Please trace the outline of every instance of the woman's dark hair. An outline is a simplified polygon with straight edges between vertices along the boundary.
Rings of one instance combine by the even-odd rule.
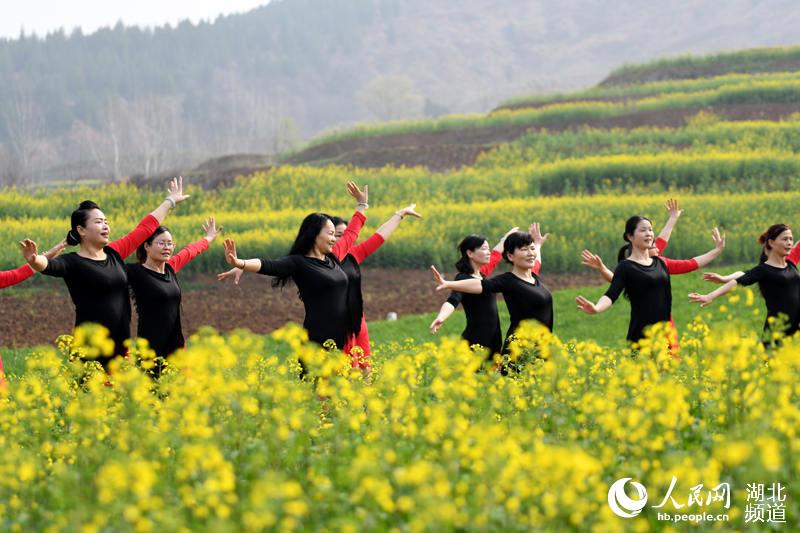
[[[169,232],[169,229],[164,226],[160,226],[136,249],[136,256],[139,263],[144,263],[147,258],[147,252],[145,249],[145,244],[151,246],[153,242],[155,237],[166,232]]]
[[[305,255],[313,248],[316,238],[325,226],[332,218],[328,215],[319,212],[310,214],[303,219],[297,235],[288,255]],[[272,281],[272,287],[284,287],[289,281],[292,276],[275,276]]]
[[[758,241],[762,246],[762,251],[760,261],[762,263],[768,259],[767,252],[772,250],[767,241],[776,239],[783,232],[791,229],[787,224],[774,224],[767,229],[763,234],[759,236]]]
[[[618,262],[621,262],[629,256],[632,250],[632,244],[628,236],[634,234],[638,225],[642,221],[646,221],[650,222],[650,219],[640,215],[635,215],[626,220],[625,231],[623,234],[623,238],[628,244],[619,249],[618,256]]]
[[[89,211],[96,209],[100,209],[96,203],[92,201],[86,200],[81,203],[71,216],[71,228],[67,235],[66,239],[67,245],[74,246],[80,244],[81,238],[77,230],[78,225],[84,228],[89,217]]]
[[[468,251],[474,251],[482,246],[488,240],[484,235],[472,234],[465,237],[458,246],[459,251],[461,255],[460,259],[456,262],[455,266],[458,272],[470,275],[474,273],[471,262],[467,254]]]
[[[509,235],[504,242],[503,257],[509,264],[510,262],[509,255],[514,253],[514,251],[524,246],[530,246],[533,242],[533,238],[529,233],[518,231]]]
[[[327,215],[330,219],[334,225],[334,227],[341,225],[347,225],[347,221],[346,221],[340,217],[331,215]]]

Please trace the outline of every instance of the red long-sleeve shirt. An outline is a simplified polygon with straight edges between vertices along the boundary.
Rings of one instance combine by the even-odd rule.
[[[178,273],[183,267],[200,254],[208,250],[209,246],[209,241],[203,238],[186,246],[170,258],[167,262],[172,268],[175,273]]]
[[[34,275],[34,270],[27,264],[12,270],[4,271],[0,271],[0,288],[4,288],[12,286],[26,280]]]
[[[108,246],[116,251],[124,259],[131,255],[160,225],[159,221],[151,214],[147,214],[131,232],[117,240],[110,242]]]
[[[334,245],[332,252],[341,262],[349,252],[357,240],[366,218],[363,213],[356,211],[353,215],[344,232]]]

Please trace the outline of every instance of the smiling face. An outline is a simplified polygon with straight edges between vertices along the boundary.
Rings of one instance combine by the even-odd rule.
[[[767,241],[768,247],[776,254],[780,257],[785,257],[789,255],[793,246],[793,235],[791,230],[787,229],[781,233],[774,239]]]
[[[641,219],[638,223],[633,233],[627,235],[629,241],[635,249],[647,251],[654,247],[655,237],[651,222],[645,219]]]
[[[98,209],[91,209],[88,213],[87,217],[83,226],[79,225],[75,228],[80,236],[82,244],[92,245],[100,247],[106,246],[109,242],[110,230],[107,219],[102,211]]]
[[[318,233],[314,242],[314,248],[322,254],[330,254],[336,241],[336,231],[333,222],[327,220],[319,233]]]
[[[532,244],[525,244],[516,248],[511,252],[507,252],[506,257],[513,266],[519,269],[526,270],[532,269],[537,258],[537,254],[535,245],[531,243]]]
[[[153,238],[153,240],[151,244],[144,243],[144,248],[147,254],[148,261],[149,260],[156,263],[162,263],[167,261],[171,258],[174,251],[174,243],[170,231],[164,231]]]
[[[484,241],[481,246],[472,250],[467,250],[467,255],[469,259],[479,265],[484,265],[488,264],[491,256],[491,250],[488,241]]]

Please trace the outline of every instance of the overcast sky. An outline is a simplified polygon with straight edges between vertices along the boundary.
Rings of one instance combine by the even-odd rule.
[[[155,26],[167,23],[174,24],[185,18],[195,22],[205,19],[213,19],[220,15],[247,11],[257,6],[266,4],[270,0],[0,0],[0,37],[18,37],[22,27],[27,34],[35,33],[41,37],[52,31],[63,28],[69,33],[76,27],[81,27],[84,33],[90,33],[104,26],[113,26],[121,19],[125,25]]]

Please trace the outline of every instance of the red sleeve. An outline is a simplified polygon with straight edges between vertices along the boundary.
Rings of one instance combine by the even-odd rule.
[[[0,288],[6,288],[20,283],[33,276],[34,272],[32,268],[26,264],[13,270],[4,271],[0,271]]]
[[[661,258],[666,264],[669,274],[676,275],[685,274],[697,270],[699,267],[695,259],[681,260],[677,260],[661,257]]]
[[[655,245],[658,250],[659,254],[663,254],[663,253],[666,248],[668,244],[668,241],[660,237],[657,237],[655,241]]]
[[[363,242],[351,248],[350,253],[356,260],[359,264],[377,250],[386,240],[379,233],[375,233]]]
[[[800,240],[792,249],[786,259],[794,264],[797,265],[800,260]]]
[[[532,272],[538,275],[539,274],[540,274],[542,263],[541,265],[541,261],[537,260],[536,260],[533,267],[531,268]]]
[[[489,277],[496,268],[502,259],[502,253],[492,249],[489,262],[480,269],[480,273],[485,277]]]
[[[179,272],[180,270],[194,258],[209,248],[209,242],[204,238],[191,244],[189,244],[171,258],[167,263],[172,267],[175,273]]]
[[[366,218],[364,214],[358,211],[355,211],[342,236],[338,239],[334,245],[332,252],[340,261],[349,253],[351,248],[357,240]]]
[[[120,256],[124,259],[131,255],[160,225],[157,219],[151,215],[147,215],[139,223],[130,233],[119,239],[112,242],[108,245],[120,254]]]

